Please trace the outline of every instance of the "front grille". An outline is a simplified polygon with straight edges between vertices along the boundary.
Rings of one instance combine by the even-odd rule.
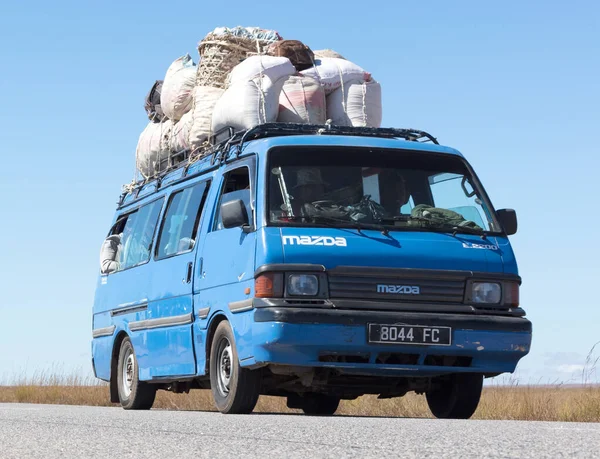
[[[469,272],[402,269],[360,268],[344,267],[329,271],[329,296],[336,299],[373,300],[418,303],[424,302],[433,303],[447,303],[462,304],[464,299],[466,280],[469,276]],[[418,287],[418,294],[414,293],[414,287]]]

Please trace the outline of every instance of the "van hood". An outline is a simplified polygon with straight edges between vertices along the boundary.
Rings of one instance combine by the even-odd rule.
[[[464,234],[451,235],[446,233],[393,231],[386,235],[374,230],[360,230],[341,228],[289,228],[281,227],[280,231],[284,263],[307,263],[324,265],[328,270],[340,266],[359,266],[426,269],[459,270],[486,272],[504,272],[502,249],[495,237],[482,238],[476,235]]]

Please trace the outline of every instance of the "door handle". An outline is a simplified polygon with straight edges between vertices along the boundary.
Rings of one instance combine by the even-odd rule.
[[[186,278],[185,283],[191,283],[192,279],[193,271],[193,263],[191,262],[190,261],[187,265]]]

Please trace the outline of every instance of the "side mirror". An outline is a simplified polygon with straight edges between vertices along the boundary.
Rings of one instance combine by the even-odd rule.
[[[226,228],[243,227],[249,225],[249,220],[246,208],[242,200],[238,199],[221,204],[221,215],[223,227]]]
[[[511,209],[501,209],[497,211],[497,215],[500,222],[507,235],[512,235],[516,234],[518,226],[517,222],[517,218],[515,210]]]

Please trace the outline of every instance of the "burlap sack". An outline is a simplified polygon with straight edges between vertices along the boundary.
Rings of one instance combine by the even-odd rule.
[[[309,68],[314,65],[314,54],[312,50],[301,42],[297,40],[283,40],[272,43],[267,50],[267,54],[278,57],[287,57],[293,64],[297,71],[301,71]]]

